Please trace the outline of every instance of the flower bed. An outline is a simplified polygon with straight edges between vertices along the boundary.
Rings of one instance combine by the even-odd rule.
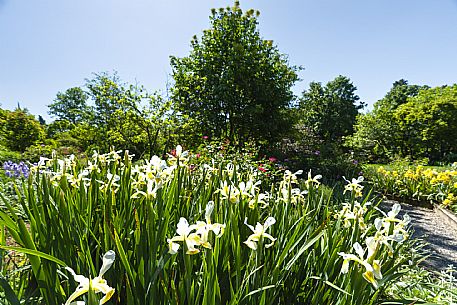
[[[5,295],[11,303],[33,297],[39,304],[58,305],[83,300],[88,304],[108,303],[116,304],[374,304],[390,297],[393,283],[407,271],[413,268],[417,256],[415,242],[409,239],[407,228],[409,217],[397,218],[400,207],[396,205],[388,214],[382,214],[363,192],[362,178],[348,180],[343,194],[335,196],[309,171],[301,180],[302,172],[283,171],[279,183],[268,183],[258,168],[247,163],[236,164],[226,161],[195,165],[193,157],[179,147],[165,160],[155,157],[133,165],[128,153],[95,154],[85,162],[72,157],[65,159],[43,159],[33,168],[23,188],[18,190],[17,203],[1,196],[4,208],[0,210],[0,224],[19,246],[8,246],[0,238],[0,256],[12,250],[27,254],[29,267],[15,270],[4,269],[0,281],[11,292]]]
[[[375,189],[380,192],[386,195],[392,196],[396,199],[402,200],[414,204],[437,204],[453,211],[457,213],[457,165],[447,169],[440,169],[422,166],[396,167],[387,170],[384,166],[374,166],[370,165],[365,167],[364,172],[366,177],[372,182]]]

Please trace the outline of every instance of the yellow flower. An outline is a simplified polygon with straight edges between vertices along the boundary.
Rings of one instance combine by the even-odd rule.
[[[270,240],[272,242],[271,243],[264,246],[267,248],[272,247],[276,239],[274,238],[269,234],[265,232],[268,228],[276,222],[275,218],[269,216],[263,225],[257,222],[256,226],[255,228],[247,223],[247,218],[245,219],[245,223],[253,232],[244,243],[250,248],[254,250],[258,249],[257,248],[257,243],[260,239],[264,237]]]
[[[447,206],[456,202],[457,202],[457,195],[456,197],[453,193],[449,193],[447,196],[447,198],[443,201],[443,205],[446,206]]]
[[[436,183],[436,177],[438,174],[439,173],[435,170],[429,169],[425,169],[427,170],[423,171],[423,174],[426,178],[430,179],[435,180]],[[417,173],[417,170],[416,171]]]
[[[115,252],[110,249],[103,257],[103,263],[98,276],[93,279],[89,279],[82,275],[78,275],[69,267],[64,268],[69,271],[73,276],[75,281],[79,283],[79,284],[75,291],[68,299],[64,305],[70,305],[72,301],[89,291],[89,286],[96,293],[102,292],[104,296],[99,303],[100,305],[105,303],[111,298],[115,291],[115,289],[109,286],[103,278],[103,276],[106,272],[112,265],[115,259]]]
[[[450,174],[449,176],[449,172],[440,172],[439,174],[438,172],[437,178],[436,178],[438,182],[439,182],[446,183],[444,184],[450,183],[451,179]]]
[[[404,174],[405,179],[406,178],[415,180],[417,177],[417,175],[412,170],[408,169]]]

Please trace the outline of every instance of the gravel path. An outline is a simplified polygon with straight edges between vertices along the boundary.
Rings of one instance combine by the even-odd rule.
[[[412,206],[401,202],[402,210],[400,215],[402,215],[406,212],[411,216],[411,224],[414,230],[413,236],[424,240],[429,244],[426,248],[431,254],[424,263],[425,266],[433,268],[437,270],[445,270],[450,264],[457,268],[457,230],[453,227],[450,226],[433,210],[422,207]],[[396,201],[390,200],[386,200],[382,203],[381,208],[388,211],[390,208]]]

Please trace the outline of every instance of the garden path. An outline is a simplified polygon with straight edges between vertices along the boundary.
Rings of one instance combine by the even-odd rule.
[[[445,270],[450,264],[457,268],[457,231],[446,223],[437,212],[431,209],[410,205],[405,203],[401,203],[402,209],[400,215],[403,215],[405,212],[409,214],[411,218],[411,224],[414,231],[413,237],[422,239],[428,243],[426,248],[429,252],[430,255],[424,263],[425,266],[433,268],[437,270]],[[389,200],[385,200],[380,208],[387,210],[397,201]]]

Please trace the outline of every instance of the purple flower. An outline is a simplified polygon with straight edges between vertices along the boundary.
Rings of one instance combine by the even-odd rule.
[[[14,177],[18,178],[22,176],[26,178],[29,176],[30,170],[28,166],[25,162],[22,161],[17,164],[18,163],[14,163],[11,161],[7,161],[3,163],[3,168],[5,171],[5,175],[8,177]]]

